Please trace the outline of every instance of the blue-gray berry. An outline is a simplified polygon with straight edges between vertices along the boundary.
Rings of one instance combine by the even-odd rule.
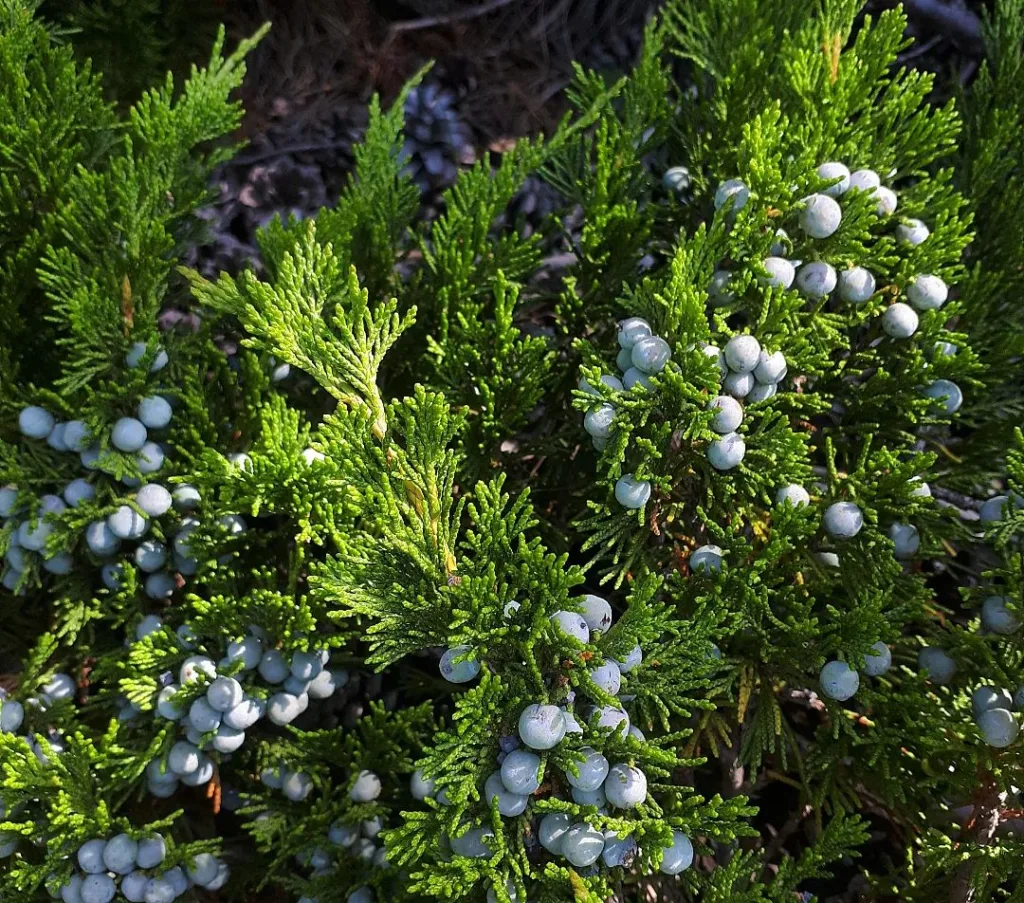
[[[988,686],[982,686],[975,689],[971,698],[973,716],[977,719],[983,712],[996,708],[1012,709],[1013,701],[1008,691],[1004,689]]]
[[[172,506],[172,497],[166,488],[157,483],[151,483],[141,487],[136,494],[136,502],[146,515],[152,518],[159,517],[166,513]]]
[[[17,487],[11,484],[0,487],[0,518],[6,519],[11,517],[18,511],[18,492]]]
[[[587,745],[579,751],[584,757],[582,761],[576,760],[578,775],[574,775],[571,770],[566,770],[565,775],[566,779],[571,786],[585,792],[596,791],[604,784],[610,769],[609,763],[605,756]]]
[[[587,594],[579,601],[580,611],[590,629],[606,632],[612,623],[613,615],[611,607],[607,601],[601,597],[591,594]]]
[[[154,600],[166,600],[172,596],[177,586],[174,576],[165,571],[158,571],[147,576],[144,583],[144,590],[147,597]]]
[[[734,293],[728,290],[728,286],[732,276],[731,272],[721,269],[716,269],[707,289],[709,302],[713,307],[721,307],[732,303],[735,299]]]
[[[520,815],[526,808],[529,801],[529,796],[524,794],[518,794],[510,792],[503,783],[500,771],[494,771],[487,779],[484,786],[483,801],[489,806],[496,797],[499,813],[504,817],[514,817]]]
[[[1019,629],[1020,623],[1018,614],[1007,606],[1007,597],[994,595],[988,597],[983,601],[981,613],[981,620],[983,627],[992,632],[1003,635],[1013,634]]]
[[[776,493],[775,498],[775,505],[781,505],[788,503],[794,507],[800,507],[808,505],[810,501],[810,496],[805,488],[796,484],[789,484],[779,488]]]
[[[897,209],[898,203],[897,195],[889,188],[885,186],[879,186],[874,192],[874,197],[876,201],[876,213],[880,216],[891,215]]]
[[[720,434],[726,434],[734,431],[742,424],[743,410],[737,399],[726,395],[716,397],[709,405],[715,412],[711,425],[712,430]]]
[[[88,548],[95,554],[102,557],[115,553],[120,545],[120,540],[108,525],[106,521],[95,521],[88,525],[85,531],[85,538]]]
[[[909,338],[917,331],[919,324],[919,317],[912,307],[901,302],[896,302],[888,307],[884,312],[881,319],[883,330],[893,338],[902,339]]]
[[[736,213],[746,205],[749,199],[750,193],[749,187],[742,180],[733,178],[723,181],[716,190],[714,198],[714,206],[717,211],[724,208],[732,213]]]
[[[102,858],[106,845],[106,841],[102,839],[93,839],[84,843],[77,852],[77,861],[82,871],[88,874],[98,874],[103,872],[107,869]]]
[[[534,753],[524,749],[514,749],[506,755],[501,764],[500,773],[502,784],[509,793],[528,796],[536,791],[540,785],[539,774],[541,759]]]
[[[647,796],[647,777],[641,769],[624,763],[620,763],[612,767],[604,783],[604,791],[609,803],[620,809],[634,808],[644,802]]]
[[[811,238],[820,239],[828,238],[838,230],[842,217],[842,211],[838,203],[831,197],[825,194],[814,194],[803,199],[799,215],[799,223],[804,232]]]
[[[621,349],[632,349],[638,341],[654,334],[650,325],[645,319],[637,317],[630,317],[619,322],[617,329],[617,340]]]
[[[734,398],[744,398],[749,395],[754,388],[755,379],[753,373],[734,373],[730,372],[722,382],[722,387],[726,393],[730,395]]]
[[[625,658],[617,662],[620,672],[624,674],[628,673],[633,670],[642,662],[643,658],[642,648],[636,643],[631,651],[627,654]]]
[[[750,404],[766,401],[774,397],[778,391],[778,386],[773,383],[768,383],[756,382],[745,397],[745,401]]]
[[[308,681],[313,679],[323,668],[323,662],[319,652],[310,652],[298,651],[293,654],[290,666],[292,675],[298,679]]]
[[[552,812],[547,814],[542,818],[538,827],[538,840],[544,848],[554,855],[562,855],[562,843],[565,835],[571,826],[571,817],[566,813]]]
[[[518,733],[523,742],[532,749],[544,750],[554,748],[563,738],[566,731],[565,723],[560,709],[553,705],[532,704],[526,707],[521,714],[518,723]]]
[[[917,246],[924,242],[930,236],[930,230],[921,220],[917,219],[909,218],[900,223],[896,229],[896,237],[899,242],[912,247]]]
[[[271,649],[264,652],[258,667],[259,672],[265,681],[272,684],[279,684],[284,682],[290,674],[290,667],[279,650]]]
[[[564,610],[560,610],[551,615],[550,619],[558,631],[583,643],[588,643],[590,638],[589,626],[581,613]]]
[[[851,177],[850,170],[843,164],[839,162],[827,162],[818,166],[816,172],[820,179],[836,182],[834,184],[822,189],[822,193],[833,198],[839,197],[850,187]]]
[[[222,712],[213,707],[206,696],[200,696],[193,701],[189,710],[189,723],[201,734],[214,731],[220,726],[222,718]]]
[[[92,440],[91,432],[85,423],[79,420],[71,420],[64,423],[63,441],[68,451],[81,453],[88,448]]]
[[[943,650],[937,647],[923,647],[918,654],[918,667],[925,671],[932,682],[938,685],[948,684],[954,676],[957,670],[956,662]]]
[[[137,539],[143,536],[149,528],[148,520],[128,505],[123,505],[107,517],[107,525],[112,533],[120,539]]]
[[[596,438],[606,439],[612,434],[615,415],[615,407],[609,403],[605,402],[594,406],[586,414],[584,418],[584,428],[587,433]]]
[[[261,719],[265,713],[265,704],[262,700],[246,697],[230,710],[224,713],[222,719],[222,724],[235,730],[244,731]]]
[[[130,903],[146,903],[146,891],[150,878],[144,871],[138,869],[123,877],[119,889],[123,897]]]
[[[286,692],[279,692],[272,695],[268,700],[267,704],[266,715],[271,722],[279,726],[292,723],[301,713],[303,708],[300,702],[300,697]]]
[[[721,376],[725,376],[729,369],[723,353],[717,346],[706,344],[701,347],[701,353],[705,356],[713,360]]]
[[[736,373],[752,373],[756,368],[760,360],[761,346],[757,339],[750,335],[736,335],[729,339],[723,352],[726,363],[731,370]]]
[[[62,423],[56,423],[46,438],[47,445],[57,451],[63,452],[68,450],[64,437],[65,425]]]
[[[788,365],[784,354],[780,351],[769,353],[763,348],[759,355],[758,363],[753,372],[756,380],[763,384],[777,384],[785,377],[788,371]]]
[[[363,770],[358,775],[349,792],[349,796],[352,801],[359,803],[371,802],[379,797],[382,790],[381,779],[373,771]]]
[[[762,265],[767,275],[761,278],[761,282],[769,287],[776,288],[788,289],[792,286],[796,273],[794,266],[790,261],[781,257],[771,256],[764,259]]]
[[[823,694],[828,697],[840,701],[846,701],[854,695],[859,687],[859,674],[845,662],[835,660],[827,663],[821,670],[819,681]]]
[[[604,848],[604,837],[602,832],[596,830],[588,823],[583,822],[572,825],[563,836],[561,846],[561,853],[570,863],[578,868],[589,866],[599,858]]]
[[[233,709],[242,702],[244,694],[241,684],[233,677],[218,676],[208,686],[206,692],[206,699],[212,709],[219,713],[225,713]]]
[[[203,885],[211,881],[216,877],[218,861],[212,854],[206,853],[200,853],[195,856],[191,863],[187,868],[187,873],[193,882],[200,885]]]
[[[630,510],[640,509],[647,503],[651,494],[651,486],[649,481],[636,479],[632,474],[625,474],[617,480],[614,491],[616,501],[622,506]]]
[[[23,435],[29,438],[44,440],[48,437],[55,425],[54,417],[42,407],[36,406],[27,406],[19,412],[19,427]]]
[[[946,415],[950,416],[958,411],[963,402],[963,395],[958,385],[950,380],[942,379],[936,379],[922,390],[924,395],[936,401]]]
[[[138,420],[149,429],[162,429],[169,425],[173,414],[171,406],[167,400],[161,396],[153,395],[140,400],[137,410]]]
[[[120,875],[126,875],[135,869],[138,850],[138,843],[126,834],[122,833],[115,836],[108,841],[103,851],[103,861],[106,869]]]
[[[603,374],[600,378],[600,382],[614,391],[623,391],[623,383],[616,377],[609,374]],[[581,378],[578,385],[580,390],[592,395],[600,395],[600,392],[592,386],[585,378]],[[620,349],[624,352],[628,352],[631,357],[631,349]],[[625,366],[630,367],[629,362]]]
[[[881,183],[880,177],[875,171],[868,169],[859,169],[850,174],[848,187],[874,194],[875,190],[880,187]]]
[[[869,651],[865,655],[865,663],[864,670],[867,675],[873,677],[877,677],[886,673],[891,666],[892,660],[892,655],[887,645],[883,641],[878,641],[871,646]]]
[[[707,453],[709,463],[717,470],[724,471],[732,469],[741,463],[745,455],[745,442],[742,436],[735,432],[724,435],[710,443]]]
[[[460,836],[450,838],[451,850],[458,855],[470,858],[484,859],[492,857],[492,851],[489,842],[494,836],[493,831],[487,827],[477,827],[469,830]]]
[[[916,553],[920,545],[920,538],[918,530],[912,525],[900,523],[895,523],[890,526],[888,533],[889,537],[893,542],[895,547],[894,551],[897,558],[910,558]]]
[[[472,647],[465,645],[459,645],[449,649],[443,654],[439,663],[439,669],[442,676],[448,681],[454,683],[464,683],[472,680],[479,674],[481,667],[480,662],[474,657]]]
[[[1019,725],[1013,712],[1003,708],[993,708],[982,713],[977,720],[977,725],[987,745],[997,748],[1004,748],[1012,745],[1019,735]]]
[[[192,485],[187,483],[178,485],[172,492],[173,505],[175,510],[182,511],[192,510],[200,505],[201,498],[198,489]]]
[[[623,384],[625,389],[632,390],[638,383],[644,390],[651,391],[654,387],[647,375],[635,367],[631,366],[623,373]]]
[[[597,728],[612,728],[614,732],[623,737],[627,735],[630,727],[630,721],[628,713],[623,709],[612,706],[600,706],[595,711],[597,715]]]
[[[876,282],[872,273],[863,267],[855,266],[842,271],[838,277],[838,288],[840,297],[844,302],[859,304],[865,302],[876,292]]]
[[[677,875],[691,866],[694,854],[692,843],[686,835],[678,830],[673,830],[673,841],[667,846],[663,848],[663,854],[661,864],[659,868],[662,873],[671,876]]]
[[[855,537],[860,531],[864,524],[863,514],[857,505],[851,502],[845,501],[829,505],[824,514],[824,526],[829,535],[837,539],[849,539]]]
[[[67,484],[64,489],[63,494],[65,501],[72,507],[76,507],[84,502],[88,501],[95,497],[95,489],[89,482],[82,478],[77,478]]]
[[[671,348],[665,340],[657,336],[648,336],[637,341],[633,347],[631,355],[633,366],[642,372],[649,375],[656,375],[662,371],[671,358]]]
[[[816,261],[808,263],[801,267],[796,276],[797,287],[805,295],[816,300],[826,297],[837,287],[837,275],[835,269],[826,262]]]
[[[14,733],[18,731],[22,724],[24,719],[24,706],[17,700],[0,698],[0,733]]]
[[[918,274],[907,286],[906,293],[910,304],[918,310],[935,310],[941,308],[948,298],[948,288],[942,278],[929,274]]]
[[[81,886],[80,893],[82,903],[110,903],[116,893],[116,885],[113,879],[106,874],[90,874],[84,878]]]
[[[681,194],[690,188],[691,180],[691,176],[687,167],[683,166],[675,166],[666,170],[662,177],[662,182],[663,186],[666,190],[675,194]]]
[[[161,569],[166,562],[168,553],[166,546],[156,540],[149,539],[144,541],[137,546],[133,554],[136,566],[145,573],[153,573]]]
[[[112,444],[121,451],[128,452],[134,452],[140,450],[146,442],[147,436],[147,431],[145,427],[139,420],[129,417],[122,417],[114,425],[111,436]]]
[[[706,544],[693,551],[689,559],[689,566],[692,573],[716,573],[721,570],[723,554],[723,550],[716,545]]]
[[[138,367],[147,352],[147,342],[138,341],[132,344],[127,352],[125,360],[128,367],[134,369]],[[163,369],[168,362],[168,355],[163,349],[157,346],[157,350],[149,367],[149,372],[154,373]]]
[[[150,474],[158,472],[163,466],[165,459],[165,455],[161,446],[157,443],[150,441],[145,442],[136,455],[136,463],[141,473],[146,474]]]
[[[621,672],[615,660],[610,659],[601,665],[591,669],[590,676],[596,685],[610,695],[614,696],[618,694],[621,684]]]
[[[45,557],[42,563],[43,569],[49,573],[56,575],[65,575],[71,572],[74,566],[74,560],[72,555],[67,552],[60,552],[52,556]]]

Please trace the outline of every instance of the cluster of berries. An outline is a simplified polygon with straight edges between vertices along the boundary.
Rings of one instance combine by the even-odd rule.
[[[293,802],[300,802],[306,799],[313,790],[313,780],[307,773],[293,769],[285,763],[279,763],[273,766],[262,769],[259,776],[261,784],[271,789],[281,790],[287,798]]]
[[[842,302],[862,305],[877,293],[876,275],[860,265],[845,265],[840,272],[826,260],[790,260],[783,256],[791,244],[785,231],[780,229],[770,250],[771,255],[762,261],[761,285],[787,290],[794,286],[810,300],[821,302],[836,293]],[[898,207],[898,197],[892,189],[883,185],[879,174],[868,168],[852,172],[842,162],[827,162],[817,167],[817,177],[827,183],[819,192],[804,198],[799,205],[797,221],[802,232],[810,240],[828,239],[839,230],[843,217],[840,198],[865,194],[875,201],[875,211],[879,217],[892,217]],[[910,338],[917,332],[920,321],[918,313],[940,309],[948,299],[949,289],[943,279],[930,273],[917,273],[903,287],[904,301],[896,301],[887,306],[880,316],[881,329],[889,336],[898,340]],[[750,199],[750,189],[741,179],[729,179],[718,186],[714,201],[716,209],[725,209],[732,215],[744,207]],[[931,234],[925,222],[912,218],[894,219],[892,233],[898,247],[911,248],[922,244]],[[963,402],[961,390],[951,381],[937,378],[922,389],[923,393],[941,405],[948,416],[955,413]],[[732,274],[720,268],[714,274],[708,290],[712,306],[729,305],[736,297],[727,287]],[[935,351],[940,354],[955,354],[956,346],[941,341]]]
[[[126,473],[120,481],[135,492],[133,504],[123,503],[108,515],[87,525],[82,536],[86,547],[101,563],[101,577],[106,588],[116,591],[123,585],[125,562],[113,561],[124,540],[138,542],[129,558],[144,575],[144,592],[151,600],[168,600],[178,587],[177,577],[167,566],[170,559],[176,573],[187,577],[195,573],[199,563],[187,553],[186,535],[193,526],[187,516],[174,542],[173,557],[160,539],[144,539],[152,524],[173,509],[186,513],[199,503],[198,493],[192,486],[179,486],[173,493],[158,482],[143,482],[164,468],[165,451],[149,434],[169,427],[173,413],[171,405],[161,394],[144,397],[137,406],[135,417],[123,416],[112,426],[109,441],[114,450],[133,455],[141,477]],[[0,487],[0,519],[14,522],[5,556],[7,565],[2,578],[3,586],[13,591],[21,590],[38,557],[44,571],[58,575],[69,574],[75,564],[71,546],[54,552],[49,541],[55,530],[54,520],[70,509],[95,500],[97,487],[85,476],[73,479],[57,494],[47,494],[29,504],[14,486]],[[84,422],[75,420],[59,423],[42,407],[28,406],[19,413],[19,426],[24,436],[45,442],[56,451],[78,453],[83,467],[89,472],[103,471],[101,446]],[[146,353],[145,343],[136,343],[127,358],[130,367],[138,366]],[[155,373],[167,364],[166,352],[159,350],[149,369]]]
[[[329,848],[318,846],[305,850],[296,855],[296,861],[302,867],[312,869],[312,876],[326,875],[341,867],[334,850],[345,850],[350,855],[379,868],[386,868],[389,864],[384,846],[376,842],[385,825],[380,815],[353,825],[337,820],[330,825],[327,836]],[[369,771],[363,771],[358,775],[348,797],[355,803],[369,803],[377,799],[381,791],[381,782],[377,775]],[[369,888],[359,887],[348,896],[349,903],[357,903],[361,900],[372,903],[372,893]],[[310,903],[317,903],[316,898],[302,897]]]
[[[212,751],[228,756],[242,747],[248,730],[264,717],[276,725],[288,725],[306,710],[311,700],[327,699],[348,682],[348,672],[329,669],[330,653],[326,650],[293,653],[289,659],[279,649],[266,649],[267,637],[255,628],[241,640],[230,642],[218,666],[206,655],[191,655],[181,664],[178,683],[167,683],[156,695],[156,716],[179,723],[185,736],[171,747],[165,759],[151,761],[146,777],[150,792],[164,798],[174,793],[180,781],[190,786],[202,786],[212,778],[215,766],[207,752]],[[308,775],[279,768],[274,779],[269,769],[263,776],[264,783],[281,788],[291,800],[303,800],[313,786]],[[258,686],[253,674],[257,673],[273,692]],[[157,618],[147,629],[161,628]],[[218,668],[230,674],[218,674]]]
[[[212,891],[219,890],[228,881],[229,869],[226,863],[210,853],[198,853],[183,869],[181,865],[161,870],[167,854],[165,839],[158,834],[136,840],[123,832],[109,839],[95,838],[84,843],[77,852],[77,864],[82,873],[76,873],[52,895],[67,903],[110,903],[118,893],[130,903],[171,903],[185,895],[190,888],[196,887]]]
[[[860,674],[846,662],[841,660],[833,660],[822,666],[818,681],[824,696],[839,701],[846,701],[856,693],[860,685]],[[868,676],[877,677],[884,675],[890,668],[892,663],[892,654],[885,642],[879,641],[872,645],[865,657],[864,671]]]
[[[981,686],[974,691],[971,697],[972,712],[978,728],[986,744],[996,748],[1004,748],[1011,745],[1018,738],[1020,727],[1014,708],[1024,711],[1024,686],[1019,688],[1015,696],[1011,696],[1009,690],[988,686]]]
[[[30,707],[44,711],[56,703],[74,698],[76,693],[76,683],[70,675],[63,673],[57,673],[44,685],[40,691],[27,699],[27,703]],[[0,688],[0,733],[17,734],[22,727],[25,715],[25,707],[23,703],[10,697],[5,689]],[[25,738],[38,759],[45,763],[48,758],[34,736],[28,734]],[[64,750],[58,732],[51,730],[47,740],[51,751],[59,753]]]
[[[660,373],[671,358],[671,349],[665,340],[655,335],[646,320],[635,317],[621,321],[618,325],[618,341],[620,348],[616,362],[622,374],[622,379],[609,375],[601,376],[601,382],[615,392],[629,391],[638,384],[650,392],[654,387],[648,377]],[[615,407],[611,403],[603,402],[593,406],[585,415],[584,428],[591,436],[595,448],[602,451],[613,430]],[[600,394],[583,379],[579,385],[580,390],[595,395]]]
[[[553,774],[551,759],[544,754],[562,745],[568,738],[601,728],[604,737],[620,742],[628,737],[641,743],[646,739],[621,705],[610,705],[597,696],[590,705],[580,706],[574,690],[559,704],[530,704],[519,715],[517,736],[502,738],[496,768],[484,781],[481,798],[507,818],[517,818],[527,812],[532,798],[543,788],[557,800],[563,791],[576,806],[595,808],[598,818],[577,818],[564,811],[547,811],[535,827],[535,835],[546,850],[579,868],[593,867],[600,860],[607,868],[629,867],[637,857],[638,847],[635,837],[597,828],[591,823],[608,814],[609,806],[624,813],[644,804],[648,797],[648,778],[627,754],[614,764],[594,746],[584,745],[571,749],[573,764],[562,774]],[[556,631],[585,645],[611,628],[614,614],[606,599],[588,594],[579,602],[580,611],[560,610],[550,617]],[[638,645],[621,661],[608,658],[589,670],[589,679],[580,690],[586,695],[588,682],[604,694],[617,697],[624,706],[633,696],[623,692],[624,678],[642,662],[643,652]],[[478,825],[449,840],[454,854],[483,859],[491,855],[491,829]],[[474,678],[481,668],[467,646],[449,649],[442,658],[441,671],[446,678],[458,682]],[[674,842],[663,850],[662,873],[675,875],[691,865],[693,854],[691,842],[682,832],[674,832]],[[434,783],[417,771],[412,778],[412,793],[418,800],[435,794]],[[448,805],[443,789],[437,793],[438,802]]]
[[[754,336],[742,334],[731,337],[726,344],[724,351],[713,345],[704,346],[703,353],[715,360],[723,380],[724,393],[711,401],[710,406],[715,412],[710,428],[720,436],[709,444],[707,454],[709,462],[716,469],[722,471],[731,470],[740,464],[746,453],[745,441],[738,431],[743,419],[743,409],[738,400],[758,402],[770,399],[777,393],[779,384],[786,376],[789,367],[781,351],[768,353]]]
[[[649,323],[640,317],[630,317],[618,323],[617,336],[620,349],[616,361],[623,379],[610,375],[601,376],[601,382],[615,392],[629,391],[638,385],[645,391],[653,391],[655,387],[649,378],[662,372],[672,356],[671,348],[663,338],[655,335]],[[584,428],[591,437],[595,448],[600,451],[604,449],[614,429],[615,407],[611,402],[599,402],[589,409],[584,418]],[[648,481],[634,479],[631,473],[620,478],[615,488],[615,497],[627,509],[641,509],[650,497],[651,487]],[[579,385],[581,391],[595,395],[600,394],[583,379]]]

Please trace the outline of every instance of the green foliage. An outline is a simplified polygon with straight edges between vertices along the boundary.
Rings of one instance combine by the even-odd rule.
[[[893,65],[907,45],[902,11],[860,19],[857,3],[670,2],[649,28],[637,68],[616,85],[577,69],[564,122],[461,174],[432,221],[418,219],[418,193],[401,159],[403,92],[389,111],[371,101],[367,136],[339,202],[306,222],[273,220],[259,236],[264,268],[209,280],[180,265],[197,240],[211,169],[229,157],[248,42],[225,58],[220,37],[205,68],[147,91],[121,116],[104,100],[99,82],[24,1],[0,0],[0,484],[3,488],[0,785],[0,895],[41,901],[73,875],[77,847],[94,836],[167,834],[172,867],[202,852],[231,853],[233,897],[275,893],[339,903],[364,886],[379,900],[638,900],[787,901],[863,881],[877,894],[909,900],[1019,900],[1021,844],[1001,827],[1020,810],[1024,747],[988,745],[972,708],[979,685],[1017,694],[1022,674],[1024,435],[1019,431],[1020,245],[1021,2],[1001,0],[986,25],[987,65],[955,104],[931,105],[934,76]],[[710,401],[725,391],[718,350],[740,334],[784,355],[788,373],[742,405],[743,461],[718,471],[708,455],[719,438]],[[870,191],[847,190],[835,234],[812,240],[801,225],[806,196],[833,187],[815,168],[829,159],[876,171],[899,203],[886,213]],[[541,704],[565,736],[537,754],[536,788],[503,816],[493,774],[520,740],[520,716]],[[769,282],[766,257],[871,269],[877,290],[861,304]],[[555,813],[635,846],[622,859],[577,866],[539,845],[540,820]],[[665,367],[626,388],[607,375],[627,369],[614,324],[641,316],[672,352]],[[642,800],[620,808],[572,788],[591,749],[646,778]],[[171,424],[150,428],[163,464],[113,446],[111,425],[157,394],[171,402]],[[943,278],[952,295],[902,340],[885,332],[885,314],[924,272]],[[529,235],[501,224],[506,209],[531,176],[548,179],[566,205]],[[244,729],[199,728],[215,695],[211,671],[234,680],[257,717]],[[17,417],[29,402],[89,429],[85,450],[24,436]],[[53,4],[48,11],[80,22],[78,52],[98,54],[109,11]],[[818,681],[822,665],[839,660],[860,674],[855,695],[832,699]],[[828,531],[830,505],[852,501],[865,522],[849,539]],[[172,26],[139,37],[139,80],[177,33]],[[677,878],[659,871],[680,833],[693,842],[696,861]],[[105,551],[95,535],[144,513],[143,534]],[[590,444],[579,422],[599,404],[612,408],[610,434]],[[624,509],[615,488],[625,474],[650,485],[641,508]],[[937,379],[956,381],[965,398],[957,411],[924,394]],[[175,20],[177,7],[133,3],[125,21]],[[957,669],[946,681],[918,657],[924,647],[944,649]],[[158,315],[171,304],[196,314],[194,328],[161,329]],[[740,204],[714,200],[721,181],[740,178],[750,193]],[[175,492],[166,511],[145,509],[142,483]],[[171,751],[185,743],[202,767],[175,776]],[[95,494],[67,506],[52,501],[83,476]],[[690,169],[687,193],[660,184],[667,165]],[[124,102],[134,82],[110,68],[107,85]],[[447,682],[440,654],[479,675]],[[1004,596],[1006,621],[985,621],[985,599]],[[931,230],[916,246],[900,236],[913,217]],[[722,566],[697,568],[697,548],[718,547]],[[784,486],[805,488],[806,505],[777,499]],[[1003,491],[976,519],[971,497]],[[679,84],[671,64],[682,60],[694,85]]]

